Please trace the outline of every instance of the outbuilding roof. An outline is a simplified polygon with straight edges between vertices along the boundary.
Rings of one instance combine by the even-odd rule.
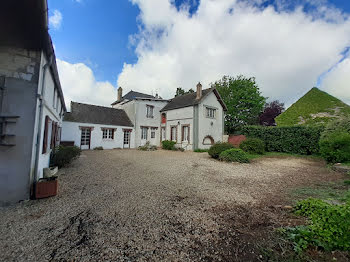
[[[208,88],[210,89],[206,89],[202,90],[202,95],[200,99],[196,99],[196,92],[187,94],[180,96],[175,97],[172,99],[170,101],[167,105],[160,110],[161,112],[170,110],[182,108],[196,105],[200,103],[209,93],[214,92],[215,95],[225,111],[227,110],[225,103],[223,101],[220,96],[218,92],[215,88]]]
[[[71,122],[75,122],[96,124],[132,127],[133,125],[129,118],[124,110],[94,105],[79,103],[75,102],[71,102],[71,112],[67,112],[64,116],[64,121]]]

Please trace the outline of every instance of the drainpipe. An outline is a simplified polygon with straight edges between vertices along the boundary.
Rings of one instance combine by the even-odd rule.
[[[36,150],[35,162],[34,175],[34,189],[35,191],[35,186],[37,182],[38,179],[39,161],[41,149],[40,151],[40,145],[42,130],[41,125],[42,127],[43,109],[43,101],[45,93],[45,79],[47,68],[51,66],[53,61],[53,57],[54,56],[50,55],[49,59],[45,64],[43,67],[43,74],[41,86],[41,92],[38,96],[39,102],[39,119],[37,129]],[[33,193],[35,192],[34,190]]]

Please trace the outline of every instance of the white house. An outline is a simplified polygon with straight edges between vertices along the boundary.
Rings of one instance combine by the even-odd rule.
[[[75,145],[83,149],[93,149],[101,146],[105,149],[124,148],[134,148],[135,143],[134,142],[135,138],[133,125],[124,110],[86,104],[71,102],[71,112],[66,113],[64,118],[61,141],[62,144]]]
[[[2,8],[6,8],[0,18],[0,33],[1,37],[0,44],[0,205],[11,203],[21,200],[27,199],[34,194],[35,185],[38,180],[43,177],[43,169],[49,166],[51,149],[59,144],[63,113],[66,112],[65,104],[57,70],[55,55],[48,29],[47,4],[46,0],[38,0],[34,2],[30,1],[5,1]]]
[[[148,141],[153,145],[160,146],[160,126],[161,118],[160,111],[169,101],[162,99],[157,96],[153,96],[133,91],[131,91],[124,96],[122,96],[122,89],[123,88],[119,87],[118,92],[118,100],[111,104],[113,108],[121,109],[125,111],[134,125],[135,135],[134,147],[136,148],[143,145]]]
[[[169,102],[165,107],[160,110],[162,119],[160,129],[161,127],[161,140],[171,140],[176,142],[178,147],[181,147],[187,150],[202,149],[207,149],[214,143],[222,141],[224,130],[224,113],[227,109],[217,90],[213,88],[202,90],[202,85],[198,82],[196,92],[187,94],[173,98]]]

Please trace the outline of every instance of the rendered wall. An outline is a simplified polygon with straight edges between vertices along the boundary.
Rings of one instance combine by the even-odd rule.
[[[30,184],[33,174],[33,167],[31,164],[34,135],[34,127],[36,111],[36,97],[38,85],[38,79],[40,67],[40,52],[29,51],[24,49],[0,47],[0,77],[5,77],[5,83],[2,98],[2,106],[0,109],[0,115],[19,116],[16,123],[7,125],[7,133],[16,135],[13,139],[14,146],[0,146],[0,205],[3,205],[16,202],[20,200],[28,199],[30,195]]]
[[[92,124],[86,123],[81,123],[64,121],[63,124],[61,141],[73,141],[76,146],[80,147],[81,141],[81,131],[80,126],[85,127],[93,127],[93,130],[91,132],[91,140],[90,149],[101,146],[105,149],[123,148],[123,142],[124,136],[123,129],[133,129],[132,127],[128,127],[107,125]],[[103,139],[102,136],[103,133],[101,128],[116,128],[114,135],[114,139]],[[134,148],[134,140],[135,136],[134,129],[131,133],[130,142],[130,148]]]

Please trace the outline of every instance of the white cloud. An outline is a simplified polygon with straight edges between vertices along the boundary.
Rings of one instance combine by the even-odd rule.
[[[164,97],[169,98],[173,96],[177,87],[181,86],[185,89],[195,88],[196,82],[201,81],[207,88],[211,82],[219,79],[226,74],[234,76],[241,74],[249,77],[254,75],[264,95],[290,104],[315,85],[319,75],[335,64],[341,57],[343,48],[350,45],[350,21],[347,15],[332,7],[327,7],[325,0],[307,0],[317,7],[312,13],[307,14],[300,9],[283,11],[284,0],[280,0],[278,11],[272,7],[262,8],[253,4],[262,0],[241,1],[229,0],[201,0],[197,13],[190,15],[187,7],[178,9],[172,4],[174,0],[130,0],[141,9],[138,20],[140,24],[140,33],[129,38],[136,43],[136,53],[139,60],[134,64],[125,63],[122,71],[118,77],[118,86],[122,86],[127,91],[131,89],[145,92],[158,91]],[[338,92],[340,98],[344,98],[344,94]],[[339,74],[346,73],[344,68]]]
[[[53,28],[57,30],[58,29],[61,27],[62,19],[62,15],[60,11],[56,9],[57,10],[54,10],[52,15],[49,18],[49,25]]]
[[[322,90],[326,91],[332,95],[337,97],[341,99],[346,103],[350,105],[350,57],[348,57],[336,66],[331,72],[327,74],[323,81],[321,85]]]
[[[108,106],[117,99],[117,92],[113,85],[109,82],[100,82],[95,79],[93,72],[89,67],[82,63],[73,64],[57,59],[57,63],[60,80],[64,95],[67,108],[70,108],[70,102],[72,101],[76,102],[87,103],[105,106]]]

